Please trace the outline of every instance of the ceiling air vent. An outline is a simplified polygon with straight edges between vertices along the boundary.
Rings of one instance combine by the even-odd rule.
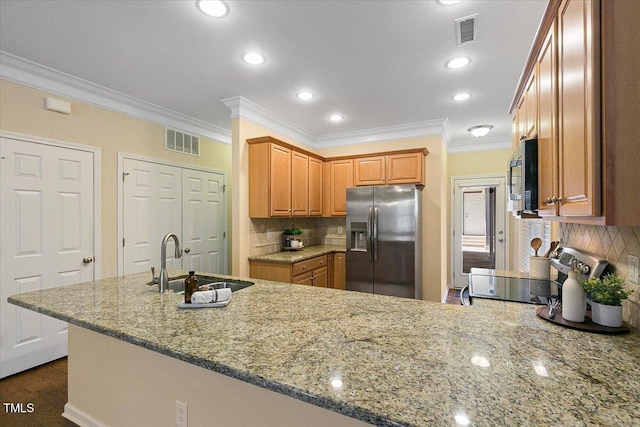
[[[198,136],[187,134],[174,129],[166,128],[165,139],[165,148],[168,150],[199,156],[199,151],[200,145]]]
[[[466,17],[455,19],[456,31],[457,42],[458,46],[464,45],[470,43],[476,42],[478,33],[477,24],[478,14],[474,14]]]

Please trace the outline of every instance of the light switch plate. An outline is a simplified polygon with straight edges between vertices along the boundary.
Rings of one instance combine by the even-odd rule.
[[[342,234],[343,232],[343,228],[342,226],[338,226],[338,234]]]
[[[639,260],[638,256],[629,255],[629,280],[631,283],[638,284],[639,280],[638,274],[639,276]]]

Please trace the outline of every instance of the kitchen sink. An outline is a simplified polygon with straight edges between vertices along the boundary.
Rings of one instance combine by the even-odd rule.
[[[246,288],[253,285],[253,282],[222,278],[214,276],[197,275],[199,289],[200,291],[217,289],[229,288],[233,292]],[[177,294],[184,294],[184,280],[188,275],[174,277],[169,279],[169,283],[168,290]],[[156,284],[148,283],[148,285],[159,286]]]

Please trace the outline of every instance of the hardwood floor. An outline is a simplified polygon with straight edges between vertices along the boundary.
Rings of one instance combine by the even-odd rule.
[[[0,416],[0,426],[33,427],[77,427],[74,423],[62,417],[64,406],[67,401],[67,357],[54,361],[0,380],[0,401],[4,404]],[[450,289],[446,300],[446,304],[459,304],[459,290]],[[18,403],[22,404],[22,410],[26,413],[16,413]],[[33,404],[33,411],[28,413],[27,403]],[[14,413],[4,403],[13,404]]]
[[[3,404],[2,410],[0,414],[0,426],[41,427],[76,427],[74,423],[62,417],[64,406],[67,401],[67,357],[37,367],[0,380],[0,400]],[[22,404],[19,408],[17,404]]]

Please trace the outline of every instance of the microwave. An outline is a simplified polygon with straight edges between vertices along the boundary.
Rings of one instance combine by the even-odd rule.
[[[529,213],[535,213],[538,206],[538,139],[522,139],[511,157],[509,161],[508,178],[508,187],[507,210],[517,215],[518,212]]]

